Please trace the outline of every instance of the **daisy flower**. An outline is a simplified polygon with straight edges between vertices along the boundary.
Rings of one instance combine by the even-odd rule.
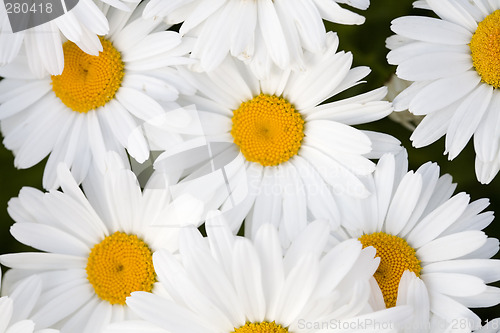
[[[26,58],[20,56],[12,63],[0,69],[0,76],[5,77],[0,83],[0,117],[5,146],[15,154],[14,164],[19,168],[28,168],[39,162],[50,153],[43,177],[43,186],[48,189],[57,187],[55,167],[62,161],[69,166],[78,183],[84,178],[91,164],[96,163],[102,166],[105,152],[110,149],[119,152],[126,158],[124,150],[141,164],[149,157],[149,148],[140,126],[164,114],[164,109],[176,108],[178,89],[173,85],[177,81],[181,81],[174,69],[167,66],[186,63],[192,60],[182,57],[190,50],[189,40],[182,41],[179,33],[163,30],[167,27],[159,21],[142,19],[139,14],[142,10],[142,4],[133,11],[126,12],[107,6],[105,12],[111,20],[110,33],[100,39],[104,49],[97,57],[86,54],[73,42],[67,41],[63,46],[66,63],[62,74],[38,79],[27,70]]]
[[[340,192],[350,195],[363,197],[370,194],[358,177],[373,172],[375,165],[369,158],[379,158],[384,151],[398,151],[400,147],[398,140],[389,135],[355,129],[352,125],[373,121],[387,116],[392,110],[391,103],[380,100],[387,94],[384,87],[357,96],[320,105],[324,101],[356,84],[370,72],[366,66],[351,69],[352,57],[351,53],[337,52],[338,38],[334,33],[327,33],[327,50],[319,55],[308,54],[310,62],[307,72],[294,72],[277,70],[268,80],[260,80],[242,63],[228,57],[218,69],[208,73],[196,73],[183,70],[183,74],[198,90],[197,94],[183,99],[182,103],[193,103],[197,109],[186,115],[187,108],[178,113],[178,123],[185,123],[185,133],[195,137],[156,158],[155,167],[160,173],[166,168],[168,173],[179,162],[178,153],[193,152],[191,157],[182,159],[188,171],[187,177],[175,187],[181,194],[184,190],[200,198],[211,209],[232,210],[231,223],[237,231],[246,214],[251,211],[246,223],[246,235],[253,234],[263,221],[277,225],[286,220],[285,228],[289,231],[288,225],[301,225],[309,214],[315,219],[330,217],[334,208],[331,203],[332,192]],[[201,177],[196,165],[204,162],[205,169],[215,162],[194,149],[206,143],[226,143],[225,150],[219,146],[212,150],[213,155],[226,162],[226,174],[223,178],[217,172]],[[237,194],[243,199],[233,200]],[[177,130],[182,133],[180,125]]]
[[[412,16],[397,18],[392,23],[391,28],[396,35],[388,38],[387,45],[391,50],[387,56],[389,63],[397,66],[396,74],[403,79],[415,82],[394,100],[395,111],[408,109],[412,114],[425,116],[412,135],[411,139],[415,147],[422,147],[432,143],[445,135],[445,151],[451,161],[459,154],[473,135],[476,154],[476,176],[481,183],[489,183],[500,170],[500,133],[498,124],[500,120],[497,110],[500,102],[500,94],[497,89],[500,85],[500,38],[500,2],[485,0],[463,1],[440,0],[417,1],[418,8],[430,8],[439,18]]]
[[[455,187],[449,175],[440,176],[438,164],[428,162],[414,171],[408,171],[406,154],[402,153],[395,157],[387,153],[379,160],[376,171],[364,181],[373,194],[366,199],[339,197],[337,203],[341,208],[341,227],[332,233],[336,240],[359,239],[364,247],[373,246],[381,260],[375,278],[373,304],[374,308],[393,307],[400,301],[400,289],[407,290],[408,280],[400,279],[405,271],[412,272],[424,282],[427,293],[423,287],[412,294],[421,311],[427,312],[426,317],[437,316],[451,324],[458,320],[469,330],[479,328],[481,321],[468,307],[489,307],[500,303],[500,289],[486,284],[500,280],[500,261],[491,258],[498,250],[498,240],[487,236],[482,230],[494,220],[493,211],[481,212],[490,204],[486,198],[470,202],[470,196],[463,192],[453,195]]]
[[[191,56],[200,59],[199,67],[208,71],[216,68],[224,59],[228,53],[242,60],[250,60],[259,67],[267,68],[273,63],[284,69],[303,69],[305,60],[304,51],[321,52],[326,46],[324,20],[344,24],[364,24],[364,17],[343,8],[338,3],[347,4],[359,9],[366,9],[370,4],[369,0],[355,0],[351,1],[337,0],[280,0],[276,1],[266,0],[252,1],[234,0],[221,0],[214,2],[203,0],[179,0],[173,1],[153,0],[146,7],[143,14],[147,19],[156,16],[165,17],[168,23],[182,23],[179,33],[194,35],[198,37]]]
[[[35,324],[32,320],[28,319],[31,312],[41,292],[41,281],[40,277],[34,275],[19,282],[17,286],[13,291],[11,295],[0,297],[0,333],[55,333],[59,332],[58,330],[50,329],[35,330]],[[0,280],[0,287],[1,285],[1,278]]]
[[[327,222],[312,222],[284,255],[281,250],[279,237],[275,228],[270,225],[262,225],[253,241],[234,235],[219,214],[212,214],[206,221],[207,238],[203,238],[196,228],[186,228],[181,231],[179,256],[175,257],[167,251],[154,252],[153,261],[159,280],[173,299],[136,291],[127,300],[127,305],[143,319],[171,333],[200,332],[213,333],[284,332],[323,332],[342,331],[331,326],[350,323],[352,331],[362,330],[355,326],[360,323],[396,324],[408,318],[412,308],[403,307],[375,312],[370,312],[367,306],[370,274],[374,272],[378,264],[374,257],[375,252],[373,248],[362,249],[358,240],[349,240],[325,253],[328,231]],[[147,331],[123,322],[112,325],[105,332]]]
[[[147,187],[142,193],[134,173],[120,165],[119,156],[107,157],[107,171],[103,174],[93,168],[83,184],[83,193],[65,166],[60,165],[58,169],[62,191],[41,192],[32,188],[23,188],[17,198],[10,199],[8,211],[16,222],[11,228],[11,234],[19,241],[43,252],[29,252],[0,255],[0,263],[11,268],[5,275],[4,292],[8,294],[17,286],[19,280],[37,274],[42,278],[42,288],[40,298],[30,318],[37,324],[37,328],[56,327],[67,333],[98,332],[108,323],[133,318],[124,301],[131,292],[139,290],[154,293],[161,293],[162,289],[157,286],[157,277],[152,260],[152,253],[157,250],[177,251],[179,229],[184,225],[199,220],[202,209],[198,207],[198,202],[188,198],[171,202],[168,192]]]
[[[67,39],[76,44],[83,51],[96,56],[103,51],[98,35],[106,35],[109,30],[108,20],[93,0],[79,0],[77,4],[67,12],[51,21],[32,28],[14,33],[8,18],[4,0],[0,0],[0,66],[10,63],[16,59],[23,45],[26,51],[27,59],[27,64],[36,77],[42,77],[48,73],[55,75],[61,74],[64,68],[63,39]],[[45,7],[50,3],[44,3]]]
[[[404,111],[393,111],[388,117],[392,120],[400,124],[406,128],[411,131],[415,130],[416,126],[420,123],[424,116],[418,116],[411,113],[407,110]],[[388,91],[386,98],[388,101],[392,102],[399,93],[410,86],[411,82],[400,79],[394,74],[386,84]]]

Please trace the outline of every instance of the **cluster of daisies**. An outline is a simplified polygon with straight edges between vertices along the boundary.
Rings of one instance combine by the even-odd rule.
[[[371,69],[352,66],[353,54],[339,50],[337,34],[326,31],[323,20],[339,24],[363,24],[365,18],[347,8],[366,9],[370,0],[80,0],[71,11],[47,23],[12,34],[3,0],[0,9],[0,120],[4,146],[14,153],[16,168],[29,168],[46,158],[42,191],[25,186],[9,203],[8,212],[15,222],[9,231],[16,240],[39,251],[0,254],[0,264],[8,268],[1,277],[0,332],[38,333],[316,333],[339,332],[500,332],[500,319],[485,323],[469,308],[490,307],[500,304],[500,289],[489,284],[500,280],[500,261],[493,259],[500,242],[482,232],[494,219],[487,199],[472,200],[467,193],[455,193],[456,184],[432,161],[409,171],[407,153],[398,140],[389,134],[354,128],[405,111],[412,117],[412,142],[418,148],[446,136],[446,154],[455,159],[474,134],[477,180],[488,184],[500,170],[500,8],[499,0],[418,0],[413,6],[430,11],[428,16],[401,17],[392,22],[393,35],[387,41],[389,63],[395,65],[401,92],[387,99],[387,86],[344,99],[336,96],[363,81]]]

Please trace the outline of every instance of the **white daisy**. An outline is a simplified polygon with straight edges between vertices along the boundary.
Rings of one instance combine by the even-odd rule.
[[[29,252],[0,255],[0,263],[11,268],[6,274],[4,281],[4,292],[8,294],[17,286],[20,279],[36,274],[40,276],[43,283],[40,298],[30,318],[41,328],[52,326],[69,333],[88,332],[97,333],[108,323],[134,318],[125,304],[125,299],[131,292],[140,290],[154,293],[163,292],[156,284],[156,275],[152,260],[152,252],[161,249],[173,252],[177,250],[179,229],[184,225],[199,220],[202,209],[197,201],[186,199],[171,202],[168,192],[147,187],[142,192],[135,176],[131,171],[120,166],[119,157],[107,159],[107,170],[103,175],[94,168],[83,183],[84,192],[80,189],[67,168],[61,165],[58,169],[62,191],[41,192],[32,188],[23,188],[18,197],[9,202],[9,213],[16,222],[11,228],[11,233],[18,241],[45,252]]]
[[[186,228],[181,232],[179,256],[175,257],[166,251],[157,251],[152,257],[159,281],[173,298],[168,299],[142,292],[135,292],[127,300],[127,305],[143,319],[171,333],[200,332],[213,333],[284,332],[325,332],[342,331],[331,326],[342,322],[346,325],[350,323],[352,331],[364,331],[355,325],[366,322],[394,325],[409,317],[412,308],[404,307],[376,312],[371,312],[367,303],[370,288],[368,280],[379,264],[373,257],[375,253],[374,248],[362,249],[358,240],[349,240],[324,254],[329,230],[325,222],[312,222],[284,255],[281,249],[278,233],[272,225],[261,226],[254,241],[233,235],[218,213],[209,217],[206,223],[208,238],[203,238],[196,228]],[[124,322],[110,326],[105,332],[147,331]]]
[[[378,120],[391,112],[391,103],[381,100],[387,92],[385,87],[350,98],[319,105],[322,102],[356,84],[370,72],[366,66],[351,69],[352,57],[351,53],[337,52],[338,39],[334,33],[327,33],[327,51],[316,55],[308,54],[309,68],[304,72],[277,71],[267,80],[258,80],[244,64],[228,57],[218,69],[209,73],[193,73],[184,69],[183,73],[199,91],[197,95],[186,98],[183,103],[193,102],[197,109],[188,114],[186,109],[177,113],[179,119],[169,123],[185,123],[185,133],[195,137],[172,150],[167,151],[155,161],[156,170],[171,172],[179,162],[178,152],[193,154],[182,159],[189,175],[175,187],[179,193],[188,192],[200,198],[209,208],[227,211],[237,205],[230,220],[236,230],[244,218],[251,211],[246,221],[246,235],[254,234],[263,221],[277,225],[286,219],[285,232],[293,230],[290,225],[302,225],[309,215],[316,219],[329,218],[335,209],[329,202],[333,191],[363,197],[370,194],[357,177],[372,173],[375,164],[367,158],[377,158],[385,151],[397,151],[401,148],[397,139],[385,134],[355,129],[352,125]],[[207,142],[221,144],[211,148],[211,154],[219,159],[215,162],[197,149]],[[205,175],[194,167],[202,161],[206,169],[218,163],[217,172]],[[222,177],[219,170],[224,169],[227,173]],[[180,125],[176,130],[183,131]]]
[[[154,0],[145,7],[144,16],[148,18],[157,16],[164,17],[170,23],[182,23],[179,33],[199,36],[191,56],[200,59],[200,67],[204,70],[214,70],[224,59],[228,53],[242,60],[250,60],[259,67],[268,68],[273,63],[284,69],[292,68],[296,69],[304,67],[304,51],[321,52],[326,46],[324,20],[344,24],[362,24],[365,18],[343,8],[338,3],[348,4],[356,8],[365,9],[369,7],[370,0],[354,0],[350,1],[338,0],[261,0],[257,1],[227,0],[210,1],[202,0],[178,0],[174,1]]]
[[[423,116],[414,115],[407,110],[402,111],[393,111],[388,117],[392,120],[402,125],[406,128],[411,131],[415,130],[416,126],[420,123],[423,118]],[[388,91],[386,98],[388,101],[392,102],[398,94],[410,86],[411,82],[405,80],[399,79],[394,73],[386,84]]]
[[[27,56],[27,64],[36,77],[42,77],[48,73],[55,75],[61,74],[64,68],[63,39],[67,39],[73,42],[85,52],[92,55],[96,55],[103,50],[98,35],[106,35],[109,30],[108,20],[93,0],[79,0],[77,5],[65,14],[47,23],[25,30],[14,33],[8,18],[4,0],[0,0],[0,66],[10,63],[16,59],[24,44]],[[47,10],[45,6],[40,10]]]
[[[443,318],[449,325],[458,319],[467,324],[467,330],[476,329],[480,326],[480,318],[467,307],[489,307],[500,303],[500,289],[486,284],[500,280],[500,261],[491,258],[498,250],[498,240],[487,236],[482,230],[493,221],[493,211],[481,212],[490,204],[486,198],[471,202],[469,195],[463,192],[453,195],[456,186],[452,183],[449,175],[439,176],[439,167],[434,163],[426,163],[415,171],[408,171],[406,154],[400,154],[397,158],[391,155],[384,155],[379,161],[375,173],[365,179],[366,186],[374,193],[369,198],[361,199],[339,197],[337,203],[341,208],[342,227],[332,233],[337,240],[359,239],[364,246],[374,246],[382,262],[374,276],[380,290],[375,285],[374,292],[387,307],[393,307],[399,300],[400,279],[405,269],[415,273],[425,284],[427,294],[421,291],[414,294],[421,308],[428,308],[427,318],[433,315]]]
[[[37,163],[50,153],[43,179],[43,187],[48,188],[57,188],[55,166],[60,162],[64,162],[71,167],[73,174],[79,183],[85,176],[90,164],[95,163],[102,165],[105,151],[112,150],[119,152],[125,157],[125,150],[141,164],[149,155],[149,148],[141,129],[142,124],[164,114],[164,109],[177,108],[175,102],[179,90],[173,85],[180,80],[175,70],[167,66],[192,62],[182,56],[189,52],[190,44],[188,40],[182,41],[179,33],[163,30],[167,27],[158,20],[145,20],[140,17],[143,5],[130,12],[126,12],[107,7],[105,11],[111,22],[110,33],[101,39],[104,50],[95,57],[82,52],[75,44],[69,41],[64,44],[66,63],[63,74],[36,79],[26,68],[26,58],[20,56],[12,63],[0,69],[0,76],[5,77],[0,83],[0,117],[5,146],[16,154],[14,162],[18,168],[28,168]]]
[[[16,288],[13,290],[11,295],[0,297],[0,333],[55,333],[59,332],[58,330],[50,329],[35,330],[35,324],[32,320],[28,319],[41,293],[41,280],[39,276],[34,275],[19,282]],[[0,287],[1,285],[1,278],[0,280]]]
[[[481,183],[489,183],[500,170],[500,134],[499,127],[500,117],[497,111],[500,104],[500,94],[497,89],[500,85],[500,37],[500,2],[487,0],[460,1],[444,0],[417,1],[417,7],[432,9],[440,18],[411,16],[398,18],[392,22],[391,28],[397,35],[390,37],[387,42],[388,46],[392,50],[387,56],[389,63],[398,65],[396,73],[400,78],[415,82],[394,100],[395,110],[407,110],[416,115],[426,115],[423,120],[412,134],[411,139],[415,147],[427,146],[446,134],[445,150],[450,160],[455,158],[462,150],[473,135],[476,154],[476,176]]]

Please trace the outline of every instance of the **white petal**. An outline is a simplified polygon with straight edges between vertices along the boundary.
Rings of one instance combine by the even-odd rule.
[[[161,32],[153,33],[148,35],[144,38],[131,49],[123,53],[122,60],[125,62],[132,62],[137,60],[146,58],[166,52],[178,46],[181,42],[181,37],[178,33],[171,31],[163,31]]]
[[[50,269],[59,269],[64,268],[68,269],[85,267],[86,263],[86,258],[60,254],[33,252],[35,253],[24,252],[26,253],[7,254],[0,256],[0,261],[2,264],[11,268],[16,268],[32,270],[41,269],[41,270]]]
[[[264,295],[266,299],[266,311],[267,315],[274,317],[278,308],[276,308],[278,299],[284,280],[283,258],[282,249],[276,228],[273,227],[269,224],[264,224],[257,232],[254,238],[254,245],[259,255],[262,269],[265,274],[262,274],[262,286],[264,291]]]
[[[453,104],[445,108],[427,115],[424,118],[418,125],[410,137],[410,140],[412,140],[412,145],[417,148],[423,147],[428,145],[436,141],[444,135],[445,135],[450,123],[456,109],[454,106],[457,104]]]
[[[460,217],[467,207],[470,199],[469,195],[462,192],[456,195],[433,211],[422,219],[409,234],[407,238],[408,242],[415,248],[418,248],[431,241],[437,237]]]
[[[9,296],[13,301],[14,311],[10,322],[15,322],[29,317],[38,300],[42,290],[42,281],[38,275],[33,275],[17,283],[15,288]]]
[[[466,274],[479,277],[481,279],[486,283],[490,283],[500,279],[500,261],[493,259],[466,259],[462,260],[454,260],[444,261],[427,264],[423,269],[423,274],[432,273],[451,273]]]
[[[468,254],[473,251],[478,249],[486,243],[486,236],[483,232],[477,231],[464,231],[464,232],[442,237],[434,240],[417,249],[416,254],[419,259],[423,262],[433,262],[453,259]]]
[[[456,24],[446,21],[434,18],[415,16],[399,17],[391,22],[391,30],[399,35],[417,40],[441,44],[460,45],[469,43],[472,36],[472,33],[466,29]]]
[[[482,161],[487,161],[485,162],[493,161],[500,150],[500,131],[497,130],[500,128],[500,113],[494,111],[500,107],[500,94],[493,93],[493,95],[483,118],[474,134],[474,147],[478,158]]]
[[[106,301],[101,301],[94,307],[93,311],[89,317],[87,323],[84,328],[83,333],[101,332],[109,323],[111,319],[112,309],[113,305],[110,304]]]
[[[437,293],[430,293],[430,298],[431,310],[434,314],[447,320],[452,322],[458,318],[462,319],[464,324],[469,328],[475,329],[480,326],[480,318],[471,311],[461,304],[451,298],[441,294]]]
[[[270,0],[260,0],[257,5],[257,14],[259,26],[266,46],[272,59],[279,67],[284,68],[288,65],[290,61],[289,57],[288,46],[285,41],[284,33],[272,1]]]
[[[278,301],[277,306],[278,312],[276,316],[280,321],[283,326],[289,326],[297,317],[309,299],[317,281],[319,274],[319,264],[316,258],[309,254],[310,255],[303,255],[295,264],[288,274],[282,290],[280,299]]]
[[[404,176],[395,192],[387,212],[385,220],[385,228],[388,233],[392,235],[397,235],[402,231],[409,219],[419,199],[422,187],[422,177],[417,173],[409,172]]]
[[[311,147],[303,145],[298,154],[310,162],[316,169],[327,183],[332,186],[333,192],[347,194],[356,197],[365,197],[369,195],[369,193],[365,187],[357,177],[357,176],[330,157]]]
[[[88,283],[77,285],[70,289],[60,293],[41,306],[37,312],[31,317],[36,323],[42,327],[46,327],[50,326],[73,313],[95,295],[92,286]]]
[[[116,95],[116,99],[125,107],[125,109],[141,120],[154,124],[159,122],[162,118],[165,112],[159,103],[152,98],[145,94],[137,90],[125,87],[121,87]]]
[[[440,52],[438,53],[434,53],[419,55],[400,63],[397,68],[396,73],[399,78],[411,81],[421,81],[438,79],[460,74],[465,72],[472,68],[473,64],[470,54],[466,54],[455,52]]]
[[[352,127],[338,122],[321,120],[316,120],[312,121],[308,121],[305,127],[304,134],[306,135],[303,142],[316,142],[315,147],[326,152],[331,151],[336,151],[340,153],[358,154],[362,155],[371,151],[371,143],[368,137],[358,130]],[[334,156],[337,154],[331,154]]]
[[[493,88],[485,84],[481,84],[472,92],[467,96],[456,110],[451,120],[449,127],[447,131],[445,144],[450,160],[455,158],[462,150],[473,135],[482,119],[490,101],[493,92]]]
[[[184,308],[170,301],[153,294],[144,292],[134,292],[131,297],[127,298],[127,305],[138,315],[144,319],[166,329],[170,332],[182,332],[203,333],[207,332],[207,328],[196,316]],[[164,313],[169,313],[169,315],[165,317]],[[209,333],[215,333],[209,331]]]
[[[410,103],[409,108],[410,112],[416,115],[425,115],[441,109],[460,99],[473,90],[480,83],[480,78],[475,71],[467,71],[465,73],[445,78],[440,79],[429,84],[417,93]]]
[[[481,279],[471,275],[452,273],[426,273],[421,276],[430,292],[436,292],[451,296],[465,297],[480,294],[486,290],[486,286]]]
[[[265,319],[266,311],[266,305],[263,291],[262,278],[261,274],[265,274],[261,269],[259,258],[257,252],[248,239],[240,239],[235,242],[233,253],[233,274],[235,289],[244,308],[247,320],[251,322],[260,322]]]

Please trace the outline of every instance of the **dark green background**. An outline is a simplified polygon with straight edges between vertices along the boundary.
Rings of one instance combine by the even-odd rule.
[[[385,39],[392,34],[389,27],[391,19],[411,13],[422,15],[429,15],[427,11],[411,10],[411,1],[379,0],[373,0],[368,11],[360,11],[367,19],[365,24],[361,26],[342,26],[326,23],[329,29],[338,32],[340,39],[340,48],[354,53],[354,66],[365,65],[372,68],[372,72],[367,78],[368,83],[350,90],[349,95],[367,91],[380,86],[386,82],[395,70],[394,66],[389,66],[386,61]],[[476,181],[474,169],[474,151],[471,143],[454,161],[449,162],[443,154],[444,148],[443,138],[429,147],[418,149],[412,148],[408,138],[412,133],[390,119],[385,119],[362,127],[392,134],[398,138],[408,150],[409,154],[410,168],[415,169],[427,161],[435,161],[441,166],[442,174],[449,173],[458,184],[457,191],[463,191],[470,194],[472,201],[484,197],[490,198],[491,202],[489,209],[497,212],[500,211],[500,175],[490,185],[482,185]],[[41,188],[41,181],[45,161],[28,170],[16,170],[13,166],[13,155],[1,145],[0,150],[1,167],[0,180],[0,233],[1,237],[0,248],[0,253],[6,253],[24,251],[30,249],[20,244],[11,237],[8,231],[10,226],[13,222],[7,213],[6,209],[8,200],[17,195],[22,186],[30,186]],[[500,315],[500,305],[493,308],[475,310],[483,320],[492,319]],[[500,238],[500,221],[496,220],[484,231],[491,237]]]

